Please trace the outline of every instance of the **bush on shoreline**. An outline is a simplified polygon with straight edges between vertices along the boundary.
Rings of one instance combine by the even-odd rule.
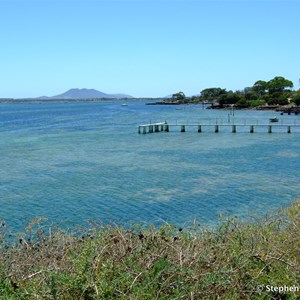
[[[300,292],[291,291],[283,293],[276,291],[276,287],[300,287],[300,202],[296,201],[289,208],[281,210],[274,215],[243,222],[235,218],[222,221],[216,230],[196,226],[188,229],[167,225],[157,228],[151,226],[147,228],[136,226],[130,229],[117,226],[100,226],[82,233],[72,233],[45,226],[39,220],[32,222],[14,244],[9,243],[9,237],[4,222],[0,234],[0,299],[159,299],[296,299],[300,297]]]

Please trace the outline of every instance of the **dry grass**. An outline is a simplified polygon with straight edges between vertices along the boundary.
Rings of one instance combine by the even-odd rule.
[[[300,298],[300,293],[294,292],[281,293],[274,291],[258,290],[257,286],[300,286],[300,202],[295,202],[289,209],[281,210],[278,214],[249,222],[242,222],[234,218],[222,222],[217,229],[209,230],[198,226],[186,229],[177,228],[171,225],[165,225],[159,228],[151,226],[147,228],[139,227],[128,229],[121,227],[105,226],[87,230],[83,234],[66,232],[43,225],[42,219],[32,222],[14,244],[10,243],[7,229],[4,223],[0,235],[0,299],[150,299],[295,299]]]

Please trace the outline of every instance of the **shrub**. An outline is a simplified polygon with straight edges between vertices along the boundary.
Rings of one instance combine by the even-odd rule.
[[[296,201],[289,208],[281,210],[274,215],[243,222],[236,218],[231,218],[222,221],[212,230],[196,224],[190,228],[178,228],[168,224],[157,228],[153,226],[125,228],[117,226],[96,226],[92,229],[87,229],[72,233],[49,227],[34,221],[14,243],[9,242],[3,234],[0,249],[0,293],[3,299],[218,299],[297,299],[300,294],[296,292],[290,292],[285,294],[274,291],[267,291],[261,286],[299,286],[300,278],[300,202]]]

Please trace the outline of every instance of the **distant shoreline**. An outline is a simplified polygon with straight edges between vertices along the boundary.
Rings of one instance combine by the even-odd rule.
[[[50,99],[44,100],[46,99],[26,98],[22,99],[22,98],[18,99],[8,98],[0,98],[0,104],[29,104],[36,103],[40,104],[55,103],[72,103],[77,102],[75,103],[82,102],[124,102],[145,101],[156,101],[159,99],[143,98],[94,98],[72,99]]]
[[[0,98],[0,105],[3,104],[43,104],[66,103],[73,103],[88,102],[92,103],[105,102],[118,102],[122,103],[126,102],[130,102],[149,101],[146,105],[180,106],[183,105],[208,105],[212,103],[184,103],[164,102],[162,98],[94,98],[72,99],[49,99],[25,98],[20,98],[16,99],[12,98]],[[273,105],[268,106],[260,106],[251,108],[251,107],[244,108],[234,107],[235,110],[258,110],[275,111],[289,114],[294,113],[295,115],[300,114],[300,107],[292,107]],[[205,108],[207,109],[224,110],[229,110],[233,108],[228,106],[220,107],[212,105]]]

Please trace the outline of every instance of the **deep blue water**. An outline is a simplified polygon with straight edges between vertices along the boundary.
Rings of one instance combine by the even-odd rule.
[[[252,213],[263,214],[289,204],[300,194],[300,133],[267,133],[261,128],[258,133],[239,132],[235,134],[228,132],[213,133],[208,129],[201,133],[189,128],[184,134],[175,129],[168,133],[138,134],[138,125],[155,121],[190,122],[199,121],[225,123],[235,118],[236,122],[266,122],[275,112],[247,111],[236,111],[234,117],[227,111],[206,110],[201,106],[188,106],[182,110],[176,110],[174,106],[149,106],[142,102],[130,102],[124,107],[119,102],[83,103],[24,104],[1,104],[0,110],[0,219],[5,220],[9,227],[18,229],[37,216],[46,217],[48,221],[71,227],[86,225],[88,220],[126,224],[141,222],[157,224],[166,221],[182,226],[191,223],[195,219],[202,224],[215,224],[220,213],[245,217]],[[300,123],[300,116],[279,116],[284,123]]]

